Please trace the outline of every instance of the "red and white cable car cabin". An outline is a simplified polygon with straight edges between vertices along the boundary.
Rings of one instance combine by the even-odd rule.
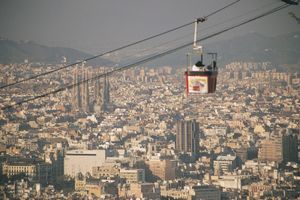
[[[189,95],[197,94],[201,94],[214,93],[216,90],[217,79],[218,71],[216,61],[217,54],[215,53],[210,53],[212,56],[212,60],[211,64],[206,66],[202,64],[202,58],[200,62],[199,60],[195,65],[193,65],[191,70],[190,71],[188,66],[188,68],[185,72],[186,88],[188,96]]]
[[[217,77],[218,73],[217,62],[217,53],[208,53],[208,55],[211,55],[211,61],[210,65],[205,66],[203,63],[203,57],[202,46],[198,46],[197,43],[197,26],[199,22],[203,22],[206,21],[206,18],[200,18],[196,20],[195,19],[194,39],[193,46],[193,50],[192,54],[200,55],[201,59],[201,60],[197,62],[193,65],[191,70],[188,68],[191,68],[191,61],[192,59],[191,54],[188,54],[187,59],[187,69],[185,72],[186,86],[186,90],[188,95],[193,94],[202,94],[213,93],[216,91]]]

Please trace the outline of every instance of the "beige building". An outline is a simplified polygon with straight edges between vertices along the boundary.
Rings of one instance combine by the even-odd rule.
[[[272,185],[260,183],[254,183],[249,186],[248,185],[248,189],[250,197],[254,198],[255,199],[259,199],[262,195],[263,197],[264,192],[269,191],[273,190],[272,189]]]
[[[241,162],[245,162],[247,159],[248,148],[245,146],[241,146],[243,147],[237,148],[235,149],[236,155],[237,156],[243,161]]]
[[[214,174],[216,175],[220,175],[225,174],[229,172],[232,172],[236,167],[236,156],[226,155],[228,156],[218,156],[216,160],[215,159],[213,163],[214,169]]]
[[[27,163],[23,162],[19,162],[17,163],[4,163],[2,167],[2,169],[3,175],[7,175],[8,177],[12,177],[11,176],[24,173],[25,175],[29,177],[33,177],[37,175],[36,174],[37,169],[35,164]]]
[[[120,174],[120,170],[118,166],[113,165],[109,164],[105,165],[105,164],[101,166],[98,166],[92,167],[92,176],[96,178],[105,177],[114,177]]]
[[[153,175],[158,177],[163,180],[172,180],[176,178],[176,169],[177,163],[175,160],[171,160],[163,159],[165,160],[157,159],[152,159],[147,162],[147,163],[149,166],[149,168]]]
[[[86,177],[84,176],[80,173],[75,177],[75,190],[78,191],[84,191],[85,189],[86,181]]]
[[[161,189],[161,196],[166,197],[170,197],[176,199],[188,199],[189,195],[189,190],[185,189],[181,190],[170,188],[172,189],[168,189],[165,185],[160,187]]]
[[[281,162],[283,158],[282,155],[282,137],[273,137],[275,138],[267,139],[266,139],[261,142],[258,154],[258,159],[262,161],[270,161]]]
[[[125,178],[127,183],[136,183],[145,182],[145,173],[144,169],[121,169],[120,172],[120,176],[121,178]]]
[[[2,154],[6,154],[6,146],[5,145],[0,143],[0,156]]]
[[[130,189],[128,193],[130,195],[128,196],[144,199],[159,200],[160,198],[160,191],[159,187],[156,187],[154,183],[132,183],[131,185],[130,183]]]
[[[105,162],[106,156],[105,150],[73,150],[71,151],[67,151],[65,155],[64,162],[64,175],[69,175],[67,176],[75,177],[75,175],[79,173],[86,174],[87,172],[92,173],[92,168],[96,166],[100,166]]]
[[[104,185],[102,184],[91,183],[87,183],[85,187],[86,192],[87,190],[87,195],[92,195],[92,194],[96,196],[97,197],[99,197],[104,194],[103,191]]]
[[[75,190],[76,192],[81,194],[84,195],[92,196],[93,195],[99,198],[101,195],[106,194],[110,194],[114,195],[117,194],[117,184],[116,186],[115,182],[106,182],[108,183],[103,182],[102,183],[100,179],[96,179],[89,177],[83,176],[80,172],[75,178]]]
[[[191,190],[190,189],[190,194],[188,200],[197,200],[201,199],[210,200],[221,200],[221,193],[220,189],[217,188],[213,186],[193,186]]]

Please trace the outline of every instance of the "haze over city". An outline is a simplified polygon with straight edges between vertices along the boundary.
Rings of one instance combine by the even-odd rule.
[[[201,1],[197,0],[179,1],[181,0],[167,0],[159,1],[135,0],[123,1],[117,0],[107,1],[87,0],[89,1],[70,0],[58,1],[60,0],[46,1],[30,0],[26,1],[8,0],[4,0],[0,2],[0,36],[14,40],[27,40],[50,46],[67,47],[73,48],[95,54],[100,51],[112,49],[126,44],[172,28],[191,21],[199,17],[207,15],[231,2],[222,0]],[[291,7],[242,27],[237,30],[219,36],[217,39],[241,35],[250,32],[255,32],[270,36],[299,31],[299,27],[296,22],[291,19],[287,12],[300,13],[300,6]],[[243,0],[239,3],[212,17],[200,27],[205,30],[205,27],[214,25],[226,20],[248,13],[248,16],[243,16],[238,19],[246,19],[263,11],[270,8],[280,5],[282,3],[277,0],[253,0],[249,1]],[[192,33],[191,28],[184,31]],[[231,21],[227,24],[231,24],[237,21]]]
[[[75,0],[29,1],[3,0],[0,4],[0,199],[165,199],[208,200],[231,199],[300,199],[300,168],[299,164],[300,134],[300,8],[297,0],[222,0],[159,0],[148,1],[144,0],[79,1]]]

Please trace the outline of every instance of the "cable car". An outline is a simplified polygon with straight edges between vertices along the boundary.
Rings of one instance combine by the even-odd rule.
[[[281,0],[284,2],[291,5],[298,5],[298,0]]]
[[[193,51],[192,53],[187,55],[187,69],[185,72],[186,89],[187,95],[203,94],[214,93],[216,90],[217,78],[218,74],[217,61],[217,53],[208,53],[208,55],[211,55],[211,63],[208,65],[204,65],[203,62],[203,55],[202,46],[198,46],[196,43],[197,39],[197,23],[200,21],[195,21],[195,29],[194,36]],[[192,67],[191,65],[192,59],[192,55],[200,56],[200,60],[196,62]]]

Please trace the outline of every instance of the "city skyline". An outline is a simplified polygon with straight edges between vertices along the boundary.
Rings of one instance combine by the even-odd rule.
[[[298,199],[300,195],[300,76],[299,25],[297,21],[299,6],[289,6],[280,0],[241,0],[215,13],[211,13],[231,2],[218,0],[206,1],[189,0],[184,2],[177,0],[149,1],[143,0],[79,1],[62,0],[44,1],[32,0],[19,2],[13,0],[0,2],[0,35],[18,40],[34,40],[50,46],[62,45],[93,53],[97,50],[109,50],[188,22],[175,33],[161,35],[137,44],[96,56],[64,48],[50,48],[34,42],[17,42],[1,38],[0,45],[0,85],[0,199],[54,199],[67,200],[71,199],[114,200],[140,199],[147,200],[176,200],[267,199]],[[103,56],[101,64],[87,61]],[[194,22],[195,12],[198,17],[208,15],[207,19],[201,18]],[[197,43],[196,40],[205,36],[209,39]],[[270,9],[275,7],[281,11],[276,13]],[[82,60],[81,55],[92,56]],[[269,11],[273,15],[260,15]],[[219,36],[211,34],[219,31]]]
[[[20,110],[2,112],[0,120],[1,128],[0,149],[3,181],[23,177],[25,182],[15,180],[15,192],[11,192],[13,186],[4,181],[2,190],[7,197],[18,197],[26,195],[20,188],[26,188],[28,195],[47,198],[52,195],[59,195],[60,187],[63,191],[63,198],[79,196],[80,197],[95,195],[99,198],[103,195],[125,199],[137,195],[147,198],[208,198],[217,199],[228,197],[269,197],[275,194],[291,198],[297,196],[297,180],[285,175],[286,170],[298,177],[294,170],[299,168],[295,155],[299,157],[299,136],[299,98],[298,100],[300,79],[297,73],[281,72],[274,70],[271,62],[241,62],[235,61],[220,69],[216,93],[211,95],[187,97],[182,77],[183,69],[169,66],[157,67],[145,67],[128,70],[109,78],[111,110],[98,112],[91,110],[73,110],[73,92],[69,91],[26,105]],[[75,81],[78,76],[75,68],[68,73],[57,76],[52,75],[52,82],[57,84],[63,80]],[[91,99],[99,85],[96,81],[95,84],[88,84]],[[15,68],[21,71],[29,69],[27,64],[18,64]],[[101,151],[101,163],[97,163],[95,151]],[[284,194],[286,184],[293,184],[288,194]],[[19,95],[18,88],[10,90],[9,94]],[[98,69],[87,66],[90,73],[97,73]],[[184,151],[194,156],[188,160]],[[6,100],[6,95],[2,93],[1,102]],[[84,85],[77,90],[86,92]],[[271,178],[272,184],[267,187],[265,185]],[[14,77],[10,75],[6,81],[11,81]],[[27,90],[27,96],[35,91]],[[82,78],[86,77],[86,73],[83,69]],[[180,143],[179,138],[188,138]],[[31,83],[24,83],[25,89]],[[294,136],[283,135],[285,132]],[[29,70],[37,70],[41,67]]]

